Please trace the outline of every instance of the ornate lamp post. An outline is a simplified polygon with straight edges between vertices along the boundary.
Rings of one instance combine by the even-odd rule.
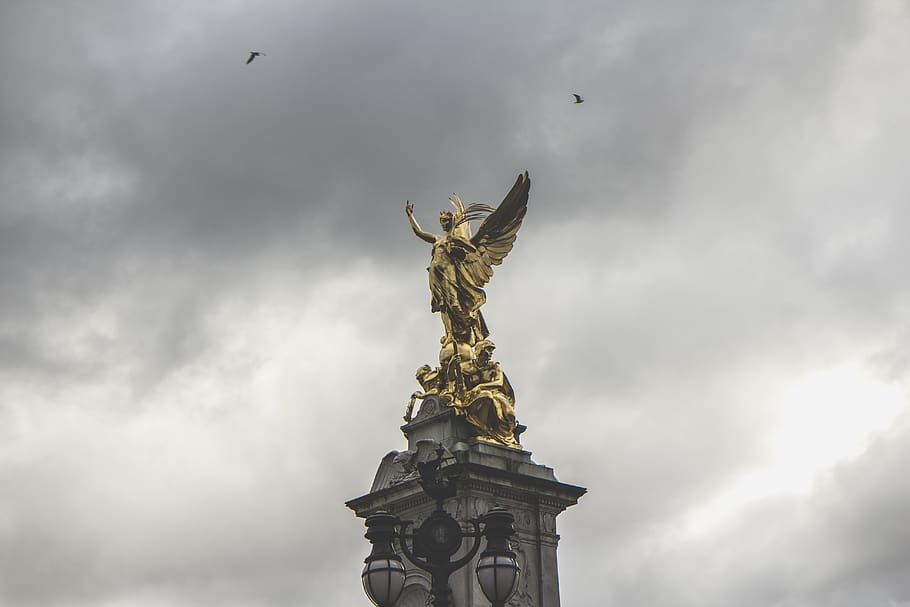
[[[371,553],[366,559],[362,577],[365,592],[377,607],[393,607],[404,589],[405,571],[401,558],[395,553],[393,542],[397,539],[403,553],[415,566],[431,574],[433,607],[452,607],[451,592],[448,583],[450,575],[470,562],[479,550],[481,536],[486,539],[486,548],[478,561],[476,572],[481,589],[494,607],[502,607],[516,590],[520,571],[515,554],[511,549],[509,541],[514,534],[514,515],[501,508],[495,508],[482,517],[469,520],[474,530],[466,533],[457,521],[442,508],[444,499],[456,496],[455,479],[442,475],[441,468],[443,448],[438,448],[437,459],[418,464],[421,485],[425,493],[436,500],[436,508],[414,533],[408,531],[413,521],[401,521],[398,517],[383,511],[377,512],[366,519],[367,532],[365,536],[373,545]],[[459,551],[465,537],[473,538],[473,544],[464,556],[452,562],[451,557]]]
[[[397,517],[384,512],[379,512],[370,516],[366,521],[368,529],[366,537],[373,545],[371,553],[365,560],[365,566],[362,573],[362,580],[365,592],[377,607],[391,607],[397,600],[403,590],[405,578],[405,569],[401,559],[395,552],[392,543],[396,533],[396,527],[401,524]]]
[[[515,554],[511,549],[509,539],[514,533],[514,516],[503,508],[494,508],[482,517],[484,532],[487,542],[487,548],[481,555],[476,568],[477,578],[482,591],[494,607],[502,607],[517,589],[520,571]]]

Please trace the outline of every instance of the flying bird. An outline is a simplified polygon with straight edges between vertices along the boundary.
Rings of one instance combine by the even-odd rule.
[[[575,98],[575,104],[579,104],[584,102],[584,100],[579,94],[573,93],[573,95]]]
[[[245,64],[250,64],[256,57],[261,56],[265,56],[265,53],[261,52],[251,51],[248,59]]]

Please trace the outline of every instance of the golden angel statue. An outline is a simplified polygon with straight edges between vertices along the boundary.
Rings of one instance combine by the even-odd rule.
[[[466,359],[471,358],[473,345],[489,336],[489,332],[480,309],[487,299],[483,288],[493,274],[493,266],[501,264],[511,250],[526,212],[530,185],[528,173],[520,174],[513,187],[496,210],[485,204],[472,204],[467,206],[455,195],[449,198],[456,212],[441,211],[439,220],[444,234],[438,235],[422,230],[414,217],[412,204],[406,202],[405,209],[412,229],[418,237],[432,245],[431,261],[428,269],[432,312],[440,312],[445,332],[440,360],[459,353]],[[472,236],[470,222],[485,217],[476,234]]]
[[[444,326],[438,367],[432,370],[427,364],[418,369],[417,378],[424,391],[413,394],[404,419],[409,423],[415,401],[431,394],[442,396],[478,430],[478,438],[520,449],[515,436],[514,393],[498,362],[491,361],[493,345],[488,339],[489,331],[480,309],[487,299],[483,288],[493,275],[493,266],[501,264],[512,248],[526,211],[530,186],[529,173],[523,172],[497,209],[483,204],[465,205],[456,194],[449,199],[456,211],[441,211],[439,220],[444,234],[438,235],[422,230],[414,217],[412,204],[406,201],[405,210],[411,227],[417,236],[433,246],[428,273],[432,312],[439,312]],[[484,219],[473,236],[470,221]]]

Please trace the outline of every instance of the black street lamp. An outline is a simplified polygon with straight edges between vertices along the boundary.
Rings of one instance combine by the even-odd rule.
[[[400,525],[399,518],[384,512],[377,512],[366,519],[367,530],[366,537],[373,545],[371,553],[365,560],[365,566],[361,576],[365,592],[377,607],[392,607],[399,597],[404,587],[405,569],[401,559],[395,552],[392,544],[396,531],[396,526]]]
[[[511,549],[509,538],[515,533],[513,525],[514,516],[504,509],[496,507],[482,517],[487,544],[487,548],[481,555],[476,567],[477,578],[482,591],[494,607],[503,607],[506,601],[510,598],[517,588],[520,571],[515,554]]]
[[[442,508],[443,500],[456,495],[455,479],[441,474],[442,450],[441,446],[437,451],[437,459],[418,464],[421,485],[424,491],[436,500],[436,508],[415,532],[407,532],[413,521],[401,521],[398,517],[383,511],[377,512],[366,519],[367,532],[365,536],[373,545],[371,553],[366,559],[362,576],[364,588],[368,596],[377,607],[393,607],[404,589],[405,571],[401,558],[395,553],[393,542],[397,539],[404,555],[417,567],[431,574],[433,607],[452,607],[451,590],[448,584],[449,576],[470,562],[479,550],[481,536],[486,539],[486,547],[477,564],[476,573],[482,591],[495,607],[502,607],[516,590],[520,571],[515,554],[511,549],[509,541],[514,534],[514,516],[502,508],[495,508],[481,517],[469,520],[474,530],[466,533],[457,521]],[[465,537],[473,538],[473,544],[464,556],[454,561],[449,559],[460,550]]]

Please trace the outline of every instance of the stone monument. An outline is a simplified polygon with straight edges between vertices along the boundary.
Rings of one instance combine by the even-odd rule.
[[[457,482],[457,494],[446,503],[446,510],[464,525],[498,506],[514,514],[517,534],[512,544],[521,569],[518,587],[508,604],[513,607],[559,607],[556,517],[585,493],[586,489],[558,481],[551,468],[535,463],[519,441],[524,428],[515,417],[515,393],[499,363],[492,359],[494,346],[480,308],[487,300],[483,288],[493,274],[492,266],[500,264],[511,249],[527,209],[530,180],[525,171],[496,209],[482,204],[465,205],[455,194],[449,199],[456,210],[440,212],[441,236],[421,230],[409,201],[404,207],[412,229],[419,238],[433,245],[428,270],[432,312],[439,312],[444,326],[438,366],[422,365],[415,376],[422,389],[412,394],[400,429],[407,440],[407,450],[389,452],[381,461],[369,493],[345,503],[362,519],[382,509],[418,525],[434,510],[434,500],[422,490],[416,466],[433,458],[440,448],[446,455],[445,472]],[[473,563],[453,574],[449,581],[452,599],[457,607],[489,606],[475,579]],[[398,607],[425,607],[430,593],[430,577],[417,567],[408,567],[404,591],[398,603]],[[470,221],[484,219],[473,236]],[[413,407],[422,401],[415,415]]]

